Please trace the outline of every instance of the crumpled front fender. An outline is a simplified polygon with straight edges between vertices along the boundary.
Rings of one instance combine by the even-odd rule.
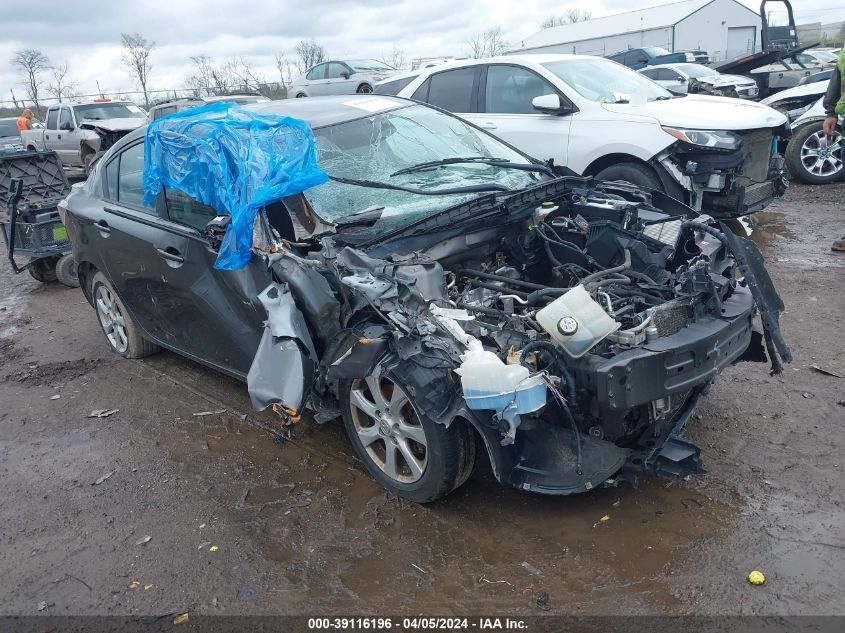
[[[248,388],[253,408],[260,411],[275,403],[281,406],[293,417],[300,415],[314,379],[317,360],[314,346],[304,318],[286,284],[272,283],[258,297],[268,314],[263,334],[247,377]]]

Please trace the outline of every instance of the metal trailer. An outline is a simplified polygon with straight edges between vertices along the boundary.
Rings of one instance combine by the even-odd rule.
[[[0,227],[7,250],[8,259],[14,272],[19,273],[28,270],[32,277],[41,282],[52,282],[57,280],[70,287],[78,287],[79,283],[67,231],[60,216],[58,204],[70,191],[70,185],[55,151],[29,151],[0,154]],[[19,264],[17,258],[29,258],[26,263]]]

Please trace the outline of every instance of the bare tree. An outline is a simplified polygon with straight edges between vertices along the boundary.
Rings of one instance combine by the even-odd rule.
[[[584,10],[576,8],[570,8],[565,11],[563,15],[552,15],[548,17],[541,23],[540,27],[544,29],[578,22],[589,21],[592,17],[592,12],[588,10]]]
[[[303,73],[313,66],[326,61],[326,52],[323,46],[318,43],[313,39],[308,40],[301,40],[294,48],[297,58],[295,64],[299,73]]]
[[[155,42],[146,40],[143,36],[138,33],[130,34],[126,33],[122,33],[121,38],[124,51],[122,57],[124,64],[136,78],[144,94],[145,105],[149,105],[148,91],[147,89],[148,75],[152,67],[149,61],[150,55],[155,46]]]
[[[67,61],[63,62],[64,63],[51,67],[52,81],[47,87],[47,92],[60,102],[66,97],[70,97],[77,88],[76,84],[69,76],[69,66]]]
[[[16,110],[20,108],[18,101],[14,93],[13,89],[10,89],[12,100],[14,107]]]
[[[471,57],[475,58],[492,57],[500,55],[509,47],[509,43],[502,38],[502,28],[497,26],[489,29],[481,33],[474,34],[467,42],[470,49]]]
[[[11,64],[19,69],[25,77],[24,86],[29,97],[33,103],[37,113],[39,110],[39,93],[42,83],[41,75],[50,68],[50,61],[43,53],[36,49],[24,49],[15,51],[11,60]]]
[[[213,59],[205,54],[191,57],[195,73],[187,78],[186,85],[199,96],[206,96],[223,95],[231,91],[233,87],[233,81],[226,67],[218,67]]]
[[[236,89],[242,90],[248,92],[252,91],[256,92],[260,92],[266,81],[264,77],[256,73],[251,63],[242,57],[230,59],[225,66],[225,70],[236,85]]]
[[[283,53],[277,53],[275,56],[275,64],[278,71],[281,86],[285,89],[292,83],[291,70],[291,63]]]
[[[382,53],[381,61],[386,64],[396,69],[402,69],[405,65],[405,55],[404,50],[400,49],[394,42],[390,51],[386,54]]]

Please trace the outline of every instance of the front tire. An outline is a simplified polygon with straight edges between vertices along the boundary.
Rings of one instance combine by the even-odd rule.
[[[785,160],[791,176],[798,181],[809,184],[824,184],[842,179],[843,171],[842,136],[838,136],[831,145],[827,145],[825,136],[821,129],[820,123],[816,121],[807,123],[794,132],[787,145],[785,152]]]
[[[659,177],[651,168],[646,165],[630,162],[621,162],[605,168],[595,175],[596,180],[611,181],[624,181],[634,185],[661,191],[665,191]]]
[[[357,88],[356,93],[361,94],[369,94],[373,92],[373,87],[368,84],[362,84]]]
[[[33,261],[31,265],[28,269],[31,276],[36,280],[42,283],[51,283],[57,280],[56,268],[59,257],[52,256],[52,257],[41,258]]]
[[[94,306],[102,329],[112,351],[117,354],[126,358],[133,359],[143,358],[160,351],[160,347],[146,340],[141,334],[109,280],[101,272],[97,272],[92,279],[91,295],[94,301]]]
[[[305,98],[307,95],[304,93],[301,92],[296,94],[295,98]]]
[[[340,381],[340,395],[345,429],[357,455],[372,476],[388,490],[408,500],[421,503],[431,502],[443,497],[465,481],[471,469],[470,460],[474,461],[475,453],[471,432],[456,420],[448,427],[429,418],[415,400],[413,394],[425,389],[433,377],[428,375],[434,370],[408,365],[363,379]]]

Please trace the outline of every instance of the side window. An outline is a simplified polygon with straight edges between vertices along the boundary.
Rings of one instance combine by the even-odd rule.
[[[144,143],[138,143],[128,148],[120,154],[119,160],[117,189],[117,201],[124,205],[140,208],[151,214],[156,214],[153,206],[146,207],[143,203],[143,177],[144,155]],[[114,198],[114,194],[110,186],[110,197]]]
[[[415,91],[411,97],[414,101],[415,100],[423,102],[428,102],[428,97],[431,80],[429,79],[421,84]]]
[[[662,71],[659,75],[659,78],[663,80],[679,82],[682,78],[677,72],[667,68],[668,69],[662,69]]]
[[[204,205],[177,189],[165,189],[165,196],[169,219],[173,222],[191,227],[199,230],[203,230],[211,219],[219,215],[213,207]]]
[[[344,65],[336,62],[328,63],[328,71],[326,77],[328,79],[336,79],[341,78],[344,72],[349,72],[349,69]]]
[[[60,112],[59,121],[59,129],[62,130],[73,129],[73,122],[70,110],[69,108],[61,108]]]
[[[450,112],[465,113],[472,111],[472,90],[477,67],[468,67],[442,72],[432,76],[429,91],[427,102]]]
[[[640,71],[642,75],[646,76],[650,79],[655,80],[660,79],[659,69],[648,69]]]
[[[106,175],[106,185],[108,194],[107,197],[113,200],[117,200],[119,163],[120,161],[119,156],[116,157],[107,164],[105,169]]]
[[[47,114],[46,123],[46,128],[52,130],[58,129],[58,109],[53,108],[53,109],[48,110]]]
[[[306,79],[313,80],[324,79],[326,72],[328,64],[321,64],[316,66],[306,75]]]
[[[626,53],[625,61],[625,65],[639,64],[643,64],[647,63],[648,59],[647,55],[642,51],[637,50]]]
[[[374,86],[374,93],[381,94],[391,95],[395,96],[417,77],[415,74],[414,76],[387,82]]]
[[[608,60],[609,59],[619,63],[624,63],[625,53],[623,52],[624,53],[619,53],[609,56]]]
[[[155,121],[156,120],[165,116],[172,114],[174,114],[177,110],[176,106],[166,106],[168,107],[163,107],[156,109],[153,117]]]
[[[533,108],[532,101],[535,97],[556,93],[553,87],[544,79],[530,70],[521,67],[502,65],[492,65],[488,68],[485,95],[485,112],[491,113],[540,114]]]

